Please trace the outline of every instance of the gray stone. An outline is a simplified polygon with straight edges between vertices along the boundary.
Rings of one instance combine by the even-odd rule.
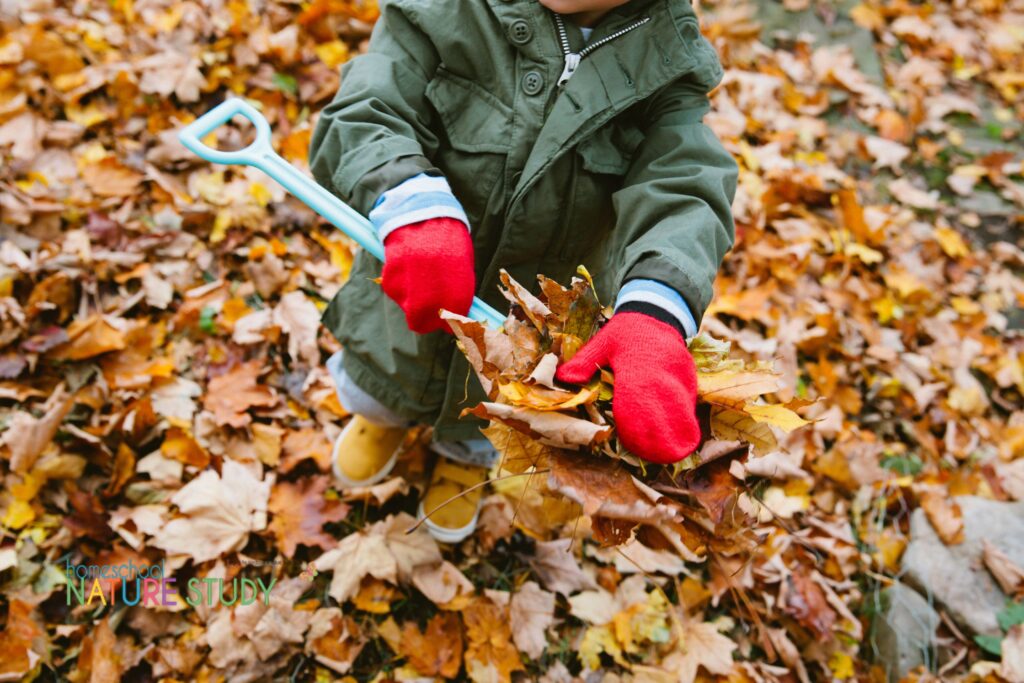
[[[912,670],[922,665],[929,672],[937,669],[938,649],[936,643],[936,631],[942,619],[928,601],[910,587],[897,583],[881,592],[878,596],[871,623],[871,643],[876,658],[885,668],[888,680],[895,681],[902,679]]]
[[[1007,555],[1016,564],[1024,567],[1024,502],[1006,503],[970,496],[961,496],[954,499],[961,507],[964,524],[964,542],[947,546],[938,536],[921,508],[912,514],[910,530],[911,540],[902,558],[902,579],[916,588],[927,598],[944,608],[952,619],[972,633],[998,635],[1000,630],[995,616],[1004,606],[1008,598],[1000,589],[983,564],[982,541],[987,540]]]

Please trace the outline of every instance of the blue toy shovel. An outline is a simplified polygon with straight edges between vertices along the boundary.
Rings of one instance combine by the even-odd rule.
[[[218,105],[181,130],[178,135],[182,144],[198,156],[211,162],[229,165],[249,165],[262,170],[317,213],[325,218],[377,259],[384,261],[384,248],[371,223],[364,217],[277,154],[271,146],[271,133],[269,123],[255,108],[240,98],[231,98]],[[256,139],[241,150],[225,151],[214,149],[202,143],[201,139],[237,114],[241,114],[256,127]],[[498,311],[478,298],[474,298],[468,317],[496,328],[503,326],[504,318]]]

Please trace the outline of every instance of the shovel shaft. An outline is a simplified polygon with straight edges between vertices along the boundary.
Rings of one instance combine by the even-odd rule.
[[[271,146],[269,123],[256,109],[240,98],[232,98],[225,101],[179,131],[179,139],[185,147],[202,158],[215,163],[252,166],[264,172],[317,213],[326,219],[378,260],[384,261],[384,249],[372,224],[364,217],[276,153]],[[241,114],[256,127],[256,138],[250,145],[240,150],[228,151],[217,150],[201,142],[202,138],[237,114]],[[478,298],[474,298],[468,317],[498,329],[505,319],[498,311]]]

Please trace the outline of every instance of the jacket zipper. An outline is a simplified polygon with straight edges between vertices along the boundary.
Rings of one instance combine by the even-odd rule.
[[[650,21],[649,15],[593,43],[587,45],[576,53],[571,50],[563,18],[560,14],[553,13],[565,61],[564,69],[557,83],[557,87],[561,87],[572,77],[583,58],[598,48],[615,39]]]

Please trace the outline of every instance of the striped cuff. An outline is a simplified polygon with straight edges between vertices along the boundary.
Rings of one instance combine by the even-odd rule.
[[[461,205],[453,194],[445,177],[427,175],[423,172],[406,180],[383,193],[375,203],[368,217],[376,229],[379,238],[382,242],[395,229],[411,224],[435,218],[449,217],[459,220],[469,229],[469,221]]]
[[[619,291],[615,304],[615,312],[630,311],[645,313],[674,326],[688,339],[696,335],[698,326],[686,302],[678,292],[656,280],[644,279],[633,279],[625,283]]]

